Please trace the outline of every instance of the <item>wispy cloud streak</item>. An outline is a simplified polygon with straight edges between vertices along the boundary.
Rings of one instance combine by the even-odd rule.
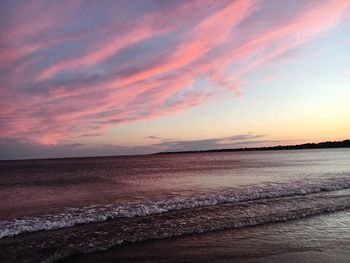
[[[229,91],[233,91],[238,97],[241,91],[240,80],[247,74],[283,55],[310,42],[336,26],[349,15],[350,2],[346,0],[286,1],[282,4],[272,1],[237,0],[233,1],[180,1],[96,2],[77,0],[63,3],[48,1],[33,1],[27,2],[3,1],[0,22],[0,97],[0,138],[21,140],[47,144],[53,144],[91,134],[96,135],[101,134],[110,126],[163,116],[208,102]],[[199,81],[208,85],[196,85]]]

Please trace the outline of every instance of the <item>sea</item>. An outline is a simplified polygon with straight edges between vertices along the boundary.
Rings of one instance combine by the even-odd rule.
[[[0,161],[0,262],[248,262],[349,262],[350,256],[350,148],[333,149],[289,150],[234,152],[214,152],[105,157],[28,160]]]

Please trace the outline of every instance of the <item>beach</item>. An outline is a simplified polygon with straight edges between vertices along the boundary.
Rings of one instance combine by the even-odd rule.
[[[328,259],[335,262],[343,262],[349,255],[349,232],[348,228],[350,201],[350,149],[295,150],[223,153],[195,153],[160,155],[9,161],[0,162],[2,172],[1,191],[4,197],[0,202],[0,256],[4,262],[53,262],[60,260],[71,262],[196,262],[227,262],[233,260],[241,262],[305,262]]]
[[[269,224],[248,228],[212,232],[199,235],[191,235],[158,241],[158,240],[147,241],[133,244],[124,244],[103,252],[99,252],[87,255],[74,256],[61,262],[69,263],[82,262],[234,262],[242,262],[247,263],[254,262],[298,262],[325,263],[332,262],[347,263],[350,256],[349,243],[350,232],[348,227],[350,223],[350,214],[348,211],[310,217],[303,219],[275,224]]]

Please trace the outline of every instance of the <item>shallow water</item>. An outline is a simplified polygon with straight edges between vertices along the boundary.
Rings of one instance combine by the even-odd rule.
[[[327,263],[332,262],[345,263],[349,262],[350,254],[350,211],[341,212],[311,217],[304,219],[252,227],[204,233],[200,235],[189,235],[171,239],[157,240],[121,245],[107,251],[86,255],[75,256],[63,261],[67,263],[82,262],[153,262],[157,263],[164,262],[232,262],[257,263],[296,262]]]
[[[214,153],[135,156],[16,161],[0,162],[0,239],[1,257],[9,260],[35,262],[50,261],[73,254],[97,251],[127,241],[134,242],[230,228],[241,228],[268,223],[277,222],[348,209],[350,205],[350,149],[323,149],[314,150]]]

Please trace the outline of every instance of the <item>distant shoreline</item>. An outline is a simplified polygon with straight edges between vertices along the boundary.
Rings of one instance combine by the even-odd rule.
[[[9,159],[0,159],[0,163],[3,162],[29,161],[38,160],[50,160],[73,159],[110,158],[117,157],[129,157],[144,156],[159,155],[174,154],[197,153],[225,152],[233,152],[256,151],[283,150],[291,150],[314,149],[341,148],[350,148],[350,139],[340,141],[329,141],[317,143],[310,143],[295,145],[278,146],[262,147],[249,147],[241,148],[219,149],[200,150],[186,151],[171,151],[159,152],[147,154],[123,155],[115,155],[83,156],[79,156],[57,157],[39,158]]]
[[[329,141],[317,143],[308,143],[295,145],[291,145],[281,146],[283,145],[264,147],[248,147],[240,148],[218,149],[201,150],[187,151],[172,151],[160,152],[154,154],[170,154],[193,153],[207,153],[214,152],[231,152],[254,151],[258,151],[281,150],[291,150],[312,149],[316,149],[339,148],[350,148],[350,140],[345,140],[341,141]]]

